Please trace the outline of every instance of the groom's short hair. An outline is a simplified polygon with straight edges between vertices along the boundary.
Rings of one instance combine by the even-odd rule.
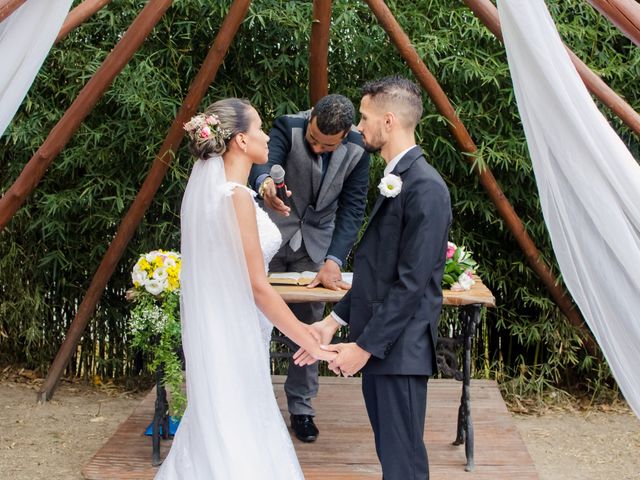
[[[420,89],[415,83],[403,77],[397,76],[389,76],[366,83],[361,89],[361,96],[369,96],[372,102],[383,108],[398,114],[400,120],[406,127],[415,128],[421,119],[423,111],[423,107]]]

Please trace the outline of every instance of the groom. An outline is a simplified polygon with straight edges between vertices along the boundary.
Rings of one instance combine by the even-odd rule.
[[[354,259],[354,280],[352,288],[324,320],[315,324],[326,343],[342,323],[350,326],[349,343],[331,345],[330,349],[340,352],[329,367],[347,376],[362,370],[362,389],[369,418],[374,432],[376,449],[385,480],[423,480],[429,478],[428,458],[423,439],[426,410],[427,380],[437,369],[436,357],[437,325],[442,303],[441,281],[446,254],[448,232],[452,217],[448,189],[439,174],[427,162],[421,149],[416,145],[414,132],[422,114],[422,102],[419,89],[414,83],[399,77],[387,77],[363,86],[360,108],[361,120],[357,128],[362,134],[366,150],[379,152],[387,164],[380,187],[381,194],[374,206]],[[305,362],[298,351],[297,358]]]

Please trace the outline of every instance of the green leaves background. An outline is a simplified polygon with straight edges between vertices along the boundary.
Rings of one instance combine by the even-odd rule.
[[[48,367],[120,220],[131,203],[229,7],[231,1],[178,0],[169,11],[50,168],[38,188],[0,236],[0,362],[22,363],[36,369]],[[425,116],[419,128],[419,140],[432,164],[441,172],[451,191],[455,217],[451,238],[473,251],[482,277],[496,295],[498,308],[487,313],[477,349],[478,374],[520,380],[519,385],[585,385],[595,390],[609,382],[601,363],[588,356],[532,271],[446,129],[446,124],[425,95]],[[536,187],[514,99],[503,47],[461,2],[448,0],[393,0],[386,2],[453,103],[479,149],[478,161],[489,166],[547,261],[557,271],[539,206]],[[248,97],[263,115],[267,128],[276,115],[308,108],[308,49],[311,27],[311,1],[256,0],[201,107],[222,96]],[[112,2],[53,49],[8,131],[0,140],[0,188],[7,189],[146,2],[121,0]],[[192,160],[183,146],[107,289],[67,373],[118,377],[137,373],[142,367],[127,343],[125,323],[128,308],[123,295],[130,282],[129,272],[139,253],[157,248],[178,249],[179,205]],[[389,73],[413,77],[363,1],[334,0],[329,58],[330,91],[348,95],[357,104],[361,83]],[[566,43],[636,109],[640,111],[640,51],[583,0],[548,0],[548,5]],[[637,159],[639,154],[638,137],[603,110]],[[379,158],[373,161],[371,199],[383,166]]]

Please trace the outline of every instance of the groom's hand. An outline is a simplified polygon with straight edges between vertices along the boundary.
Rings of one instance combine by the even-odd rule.
[[[330,314],[325,319],[307,326],[307,328],[321,345],[329,345],[331,342],[335,333],[339,328],[340,326]],[[318,361],[310,353],[301,348],[293,355],[294,363],[299,366],[304,366],[312,364]],[[328,350],[333,350],[331,346]]]
[[[306,288],[313,288],[319,285],[331,290],[347,290],[351,288],[350,284],[342,280],[342,276],[339,265],[334,261],[330,259],[327,259],[312,282]]]
[[[335,344],[330,346],[331,350],[338,352],[337,358],[329,362],[329,367],[334,371],[339,370],[345,377],[354,375],[363,368],[371,356],[371,354],[363,349],[354,342],[349,343],[343,343]]]

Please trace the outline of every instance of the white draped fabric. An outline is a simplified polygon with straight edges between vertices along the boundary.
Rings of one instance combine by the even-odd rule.
[[[25,97],[52,46],[72,4],[72,0],[28,0],[0,24],[0,58],[2,64],[0,70],[0,135],[2,135]]]
[[[251,479],[262,480],[303,479],[302,474],[288,433],[274,395],[269,368],[269,356],[259,313],[254,300],[232,199],[233,185],[226,183],[222,157],[214,157],[195,162],[184,196],[181,211],[181,318],[183,347],[186,361],[187,409],[177,431],[170,451],[157,475],[156,480],[200,480],[211,479],[242,480]]]
[[[518,106],[525,131],[539,192],[542,209],[563,278],[602,350],[625,397],[636,415],[640,416],[640,282],[640,166],[597,108],[571,62],[543,0],[498,0],[498,6],[504,39]]]

